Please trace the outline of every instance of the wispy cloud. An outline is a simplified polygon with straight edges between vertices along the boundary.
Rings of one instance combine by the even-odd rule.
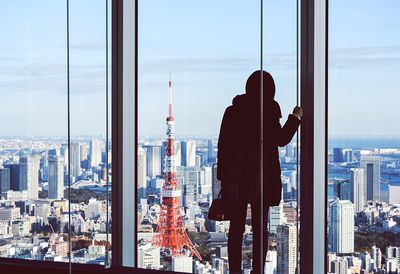
[[[330,68],[337,69],[353,68],[374,67],[378,67],[396,65],[396,66],[400,65],[400,46],[388,46],[386,47],[364,47],[342,48],[331,49],[329,52],[329,64]]]

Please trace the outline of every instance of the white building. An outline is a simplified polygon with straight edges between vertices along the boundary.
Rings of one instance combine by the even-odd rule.
[[[99,166],[102,162],[102,152],[103,142],[99,140],[91,140],[90,143],[90,165],[91,167],[95,167]]]
[[[354,253],[354,208],[352,203],[348,200],[343,200],[335,199],[329,206],[329,237],[330,251],[338,253]]]
[[[192,273],[193,271],[193,258],[189,256],[172,256],[172,267],[171,271],[177,272]]]
[[[373,247],[372,245],[372,258],[374,261],[374,270],[380,269],[381,268],[382,254],[380,249],[374,245]]]
[[[59,200],[63,198],[64,196],[64,168],[63,159],[58,155],[49,155],[48,161],[49,169],[48,181],[49,187],[48,198],[51,199],[55,199]]]
[[[196,142],[194,141],[182,141],[181,144],[181,165],[184,166],[195,166],[196,164]]]
[[[399,204],[400,202],[400,186],[392,185],[389,184],[388,187],[388,203],[392,205],[395,204]]]
[[[361,212],[366,204],[364,192],[364,169],[360,168],[353,168],[351,169],[350,170],[350,200],[354,205],[354,211],[357,213]]]
[[[265,267],[265,274],[277,274],[277,251],[273,250],[268,250],[266,258]]]
[[[282,199],[280,203],[278,206],[274,206],[270,207],[269,212],[269,223],[268,221],[269,227],[269,232],[276,234],[277,232],[277,228],[278,226],[283,224],[286,223],[286,219],[284,215],[283,207],[283,203]]]
[[[28,155],[20,158],[20,184],[22,190],[27,190],[28,199],[38,199],[38,194],[39,172],[39,158],[36,156]]]

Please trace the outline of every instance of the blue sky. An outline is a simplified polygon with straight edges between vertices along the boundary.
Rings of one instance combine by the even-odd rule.
[[[165,118],[167,111],[168,76],[171,69],[174,83],[174,105],[178,135],[217,135],[223,112],[235,95],[244,92],[245,81],[250,73],[259,68],[260,45],[259,1],[204,0],[200,1],[187,1],[177,0],[161,1],[148,0],[139,2],[139,129],[141,135],[163,135],[165,131]],[[400,2],[395,0],[372,1],[368,0],[346,1],[330,1],[330,106],[329,132],[333,135],[400,135],[400,127],[392,123],[399,117],[400,58]],[[0,135],[66,135],[66,107],[65,0],[16,0],[1,2],[0,7],[0,113],[2,120]],[[104,132],[105,101],[104,74],[105,35],[104,0],[71,0],[71,74],[72,134],[83,135],[100,134]],[[264,18],[264,67],[274,75],[277,88],[277,99],[280,103],[285,117],[296,103],[296,71],[295,62],[296,40],[295,1],[279,0],[265,1]]]

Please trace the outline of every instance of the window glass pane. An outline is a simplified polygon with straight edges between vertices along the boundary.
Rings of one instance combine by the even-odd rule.
[[[225,108],[232,104],[232,99],[237,95],[245,92],[245,84],[249,75],[260,67],[260,9],[259,2],[234,3],[230,1],[206,1],[185,3],[181,1],[169,1],[165,3],[150,1],[139,1],[138,98],[138,128],[137,169],[137,232],[137,264],[139,268],[148,268],[195,273],[206,273],[211,271],[225,273],[228,268],[228,257],[227,244],[230,223],[207,220],[208,211],[212,200],[217,197],[221,187],[216,175],[217,167],[217,144],[220,127]],[[252,254],[252,236],[250,211],[245,204],[242,209],[244,234],[243,241],[238,240],[238,246],[243,252],[243,257],[236,260],[237,266],[250,270]],[[168,238],[165,233],[172,215],[179,216],[186,238],[174,240],[169,245],[187,244],[194,249],[166,248]],[[165,175],[169,168],[173,169],[176,192],[163,189],[163,185],[171,181]],[[175,126],[174,141],[168,142],[167,132]],[[169,163],[169,150],[174,143],[173,163]],[[171,101],[169,97],[169,80],[173,91]],[[169,105],[172,101],[172,110],[169,114]]]
[[[397,222],[400,179],[399,175],[400,127],[395,121],[400,114],[398,104],[400,97],[398,90],[400,83],[397,73],[400,68],[400,39],[399,32],[400,20],[396,11],[400,8],[399,2],[393,1],[376,2],[372,1],[331,1],[329,8],[329,128],[328,197],[328,247],[327,254],[328,272],[337,273],[344,273],[349,269],[350,273],[371,272],[378,273],[395,273],[399,271],[397,256],[400,245],[397,234],[398,228]]]
[[[0,47],[0,97],[0,115],[3,121],[0,126],[1,137],[0,144],[0,186],[2,199],[0,201],[0,256],[19,259],[68,261],[68,243],[64,237],[65,232],[62,221],[69,202],[61,199],[64,195],[65,175],[65,164],[67,160],[64,156],[67,132],[66,80],[66,16],[65,3],[57,1],[8,1],[1,4],[0,13],[0,34],[3,38]]]
[[[65,152],[67,137],[66,48],[66,6],[64,1],[3,1],[0,11],[0,34],[2,38],[0,45],[0,113],[3,123],[0,130],[0,196],[0,257],[68,262],[68,240],[65,236],[65,215],[68,211],[68,203],[65,199],[65,185],[67,181],[65,170],[67,161]]]
[[[273,1],[264,1],[264,30],[263,34],[264,54],[264,70],[270,72],[275,82],[276,90],[274,99],[280,104],[281,115],[280,122],[282,126],[286,123],[291,124],[292,112],[294,108],[298,104],[297,77],[297,41],[296,36],[297,26],[296,1]],[[290,135],[285,142],[284,138],[278,149],[281,170],[282,190],[282,198],[280,204],[269,208],[269,226],[268,249],[265,270],[267,274],[282,273],[297,274],[298,258],[298,239],[299,233],[298,220],[298,186],[299,170],[298,163],[299,149],[297,135]],[[264,182],[264,187],[268,187],[272,182],[268,175],[268,171],[264,171],[265,175]],[[280,135],[276,132],[265,132],[264,143],[268,142],[268,134]],[[267,105],[264,105],[264,113],[271,113]],[[268,160],[268,155],[264,154],[264,158]],[[273,119],[273,117],[267,117],[266,119]]]
[[[105,264],[107,242],[111,237],[107,235],[109,222],[111,214],[109,196],[107,192],[107,181],[110,177],[107,160],[111,161],[110,144],[106,145],[107,114],[106,109],[107,100],[106,83],[106,2],[94,0],[86,1],[70,0],[70,67],[71,135],[70,153],[71,179],[70,197],[71,207],[71,231],[72,263]]]

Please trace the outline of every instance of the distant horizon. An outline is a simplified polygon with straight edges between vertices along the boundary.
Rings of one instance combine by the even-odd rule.
[[[7,139],[7,140],[15,138],[26,139],[31,140],[35,139],[44,140],[67,139],[67,135],[13,135],[0,135],[0,139]],[[394,139],[400,139],[400,135],[389,135],[391,134],[383,135],[385,134],[379,135],[363,135],[328,135],[328,139],[373,139],[377,138]],[[175,135],[176,138],[218,138],[218,134],[214,135],[207,135],[209,134],[199,135],[189,134],[183,135]],[[76,138],[82,139],[99,138],[104,139],[107,137],[104,135],[95,134],[93,135],[71,135],[71,139]],[[152,135],[139,135],[137,139],[152,139],[161,138],[161,139],[165,137],[165,135],[156,134]],[[110,141],[112,136],[109,136]]]

